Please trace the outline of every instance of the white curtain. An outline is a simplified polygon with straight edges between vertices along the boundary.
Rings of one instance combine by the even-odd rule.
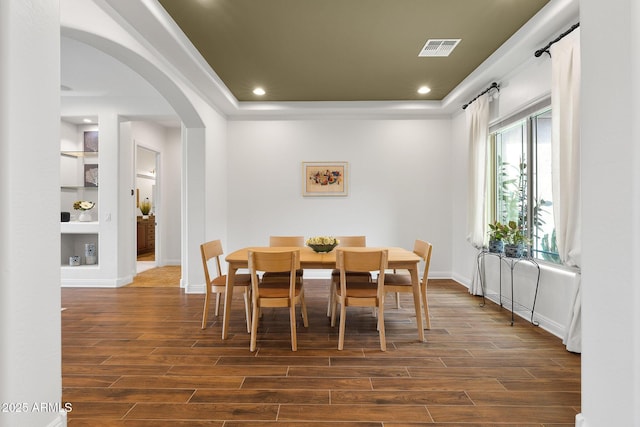
[[[580,267],[581,257],[581,211],[580,160],[579,108],[580,90],[580,33],[578,28],[551,46],[550,50],[552,66],[552,172],[553,210],[558,250],[562,262],[568,266]],[[581,352],[581,292],[580,275],[577,274],[575,287],[576,291],[564,342],[568,351]]]
[[[487,223],[485,210],[487,149],[489,114],[489,96],[485,94],[479,97],[466,108],[466,115],[469,143],[468,195],[467,230],[467,240],[480,251],[484,243]],[[482,291],[474,261],[474,270],[473,279],[469,291],[472,295],[480,295]]]

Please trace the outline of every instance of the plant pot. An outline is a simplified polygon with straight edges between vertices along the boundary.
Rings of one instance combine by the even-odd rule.
[[[496,253],[503,253],[504,251],[504,242],[501,240],[490,240],[489,243],[489,252]]]
[[[149,215],[151,208],[151,204],[148,198],[144,198],[146,199],[141,202],[140,203],[140,210],[143,216],[145,216]]]
[[[79,215],[78,216],[78,221],[83,222],[88,222],[92,221],[92,216],[90,212],[91,211],[85,210],[87,211],[81,211]]]
[[[524,244],[520,243],[521,244],[505,244],[504,247],[505,256],[512,258],[520,258],[523,256],[524,252]]]

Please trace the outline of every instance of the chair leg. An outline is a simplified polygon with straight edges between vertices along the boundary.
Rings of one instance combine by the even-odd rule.
[[[253,307],[252,324],[251,330],[250,343],[250,351],[253,352],[256,350],[257,344],[257,331],[259,318],[258,314],[259,308],[256,302]]]
[[[291,341],[292,351],[297,351],[297,340],[296,325],[296,321],[295,304],[292,300],[291,302],[290,309],[290,321]]]
[[[421,286],[421,290],[422,304],[424,308],[425,323],[426,329],[430,330],[431,328],[428,303],[427,294],[427,290],[426,286]]]
[[[401,309],[400,298],[400,292],[396,292],[396,309]]]
[[[344,339],[346,319],[346,305],[344,301],[341,301],[341,312],[340,316],[339,335],[338,350],[343,350],[344,343]]]
[[[215,312],[215,316],[218,317],[219,315],[220,301],[221,297],[221,293],[217,292],[216,293]]]
[[[330,278],[330,285],[328,302],[327,307],[327,317],[330,317],[332,313],[332,305],[336,287],[336,285],[332,278],[331,280]]]
[[[251,309],[250,300],[251,302],[250,295],[248,287],[244,293],[245,312],[247,328],[247,332],[250,333],[251,331]]]
[[[303,321],[304,328],[308,327],[308,317],[306,304],[304,296],[304,289],[302,289],[300,293],[300,302]]]
[[[331,318],[330,323],[331,327],[335,327],[336,314],[338,299],[336,295],[334,294],[331,300],[332,305],[331,308]]]
[[[203,312],[202,324],[201,329],[206,329],[208,315],[209,303],[209,293],[205,293],[205,298]]]
[[[378,314],[378,328],[380,340],[381,351],[386,351],[386,339],[385,335],[384,316],[384,308],[383,303],[379,303]]]

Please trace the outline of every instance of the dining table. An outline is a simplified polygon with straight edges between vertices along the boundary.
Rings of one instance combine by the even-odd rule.
[[[242,248],[229,253],[225,257],[228,267],[223,315],[222,340],[227,339],[228,335],[229,323],[233,293],[233,286],[237,269],[248,268],[248,254],[250,250],[270,251],[295,250],[300,250],[300,269],[328,269],[332,270],[336,268],[336,249],[329,252],[316,252],[309,247],[271,247],[256,246]],[[413,290],[414,300],[418,306],[416,310],[416,319],[419,341],[424,342],[423,317],[423,309],[420,294],[420,283],[418,270],[419,262],[423,259],[412,251],[399,247],[378,247],[388,251],[388,269],[401,270],[407,270],[410,274]],[[348,250],[363,250],[372,249],[372,247],[349,247]]]

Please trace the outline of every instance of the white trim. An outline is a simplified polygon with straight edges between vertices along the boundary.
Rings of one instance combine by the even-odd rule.
[[[180,287],[184,289],[185,294],[205,294],[206,292],[205,284],[204,283],[198,284],[186,284],[186,287],[182,280],[181,279]]]
[[[44,427],[66,427],[67,425],[67,412],[63,410],[61,410],[56,418],[51,422]]]
[[[115,279],[61,279],[61,287],[92,287],[115,288],[122,287],[129,284],[133,282],[133,278],[132,274],[127,276],[122,277]]]

